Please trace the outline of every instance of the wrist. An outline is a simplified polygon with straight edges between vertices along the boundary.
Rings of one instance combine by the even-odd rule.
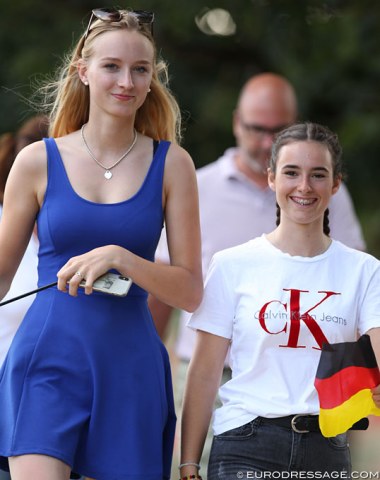
[[[181,478],[186,476],[193,475],[199,475],[199,470],[192,467],[183,467],[185,468],[181,468],[179,473]]]
[[[194,462],[184,462],[179,465],[180,479],[181,480],[202,480],[200,475],[199,474],[200,466],[198,463]]]
[[[130,252],[124,248],[117,245],[113,245],[109,247],[113,250],[111,250],[111,258],[112,268],[120,272],[125,276],[129,276],[129,271],[127,274],[126,270],[128,270],[127,266],[129,265],[130,261]]]

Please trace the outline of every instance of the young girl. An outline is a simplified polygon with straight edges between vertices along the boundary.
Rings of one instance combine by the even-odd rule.
[[[182,427],[181,478],[199,478],[198,465],[225,357],[229,346],[232,377],[219,391],[223,406],[215,411],[213,422],[214,438],[208,469],[208,480],[230,480],[238,478],[262,478],[262,472],[343,472],[348,476],[351,468],[346,433],[332,438],[323,438],[318,425],[319,403],[314,381],[323,343],[354,341],[358,334],[369,333],[380,365],[380,262],[372,256],[349,248],[329,237],[328,206],[331,196],[337,192],[342,178],[341,149],[336,135],[320,125],[305,123],[289,127],[278,135],[274,143],[268,176],[269,185],[275,192],[278,205],[278,227],[273,231],[239,246],[216,253],[206,279],[204,300],[188,324],[197,331],[197,346],[189,368],[184,404]],[[378,403],[378,387],[374,393],[374,398]]]
[[[179,145],[179,108],[165,84],[166,66],[157,59],[152,33],[153,13],[99,9],[93,11],[88,27],[54,85],[53,108],[50,121],[52,138],[26,147],[18,156],[7,183],[0,234],[0,298],[8,290],[37,218],[39,241],[39,285],[49,284],[58,278],[58,287],[41,291],[21,324],[0,373],[0,454],[4,468],[9,463],[13,480],[62,480],[70,478],[70,470],[98,480],[122,479],[161,480],[169,477],[175,420],[168,356],[155,330],[146,302],[148,292],[174,306],[192,311],[198,306],[202,293],[199,229],[195,172],[191,158]],[[132,279],[134,283],[127,296],[122,298],[91,291],[94,281],[110,270]],[[154,253],[165,220],[171,255],[171,265],[154,264]]]

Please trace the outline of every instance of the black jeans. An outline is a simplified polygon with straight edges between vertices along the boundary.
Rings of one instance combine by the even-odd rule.
[[[251,478],[282,479],[314,479],[318,478],[349,479],[351,475],[351,462],[346,433],[330,438],[323,437],[321,433],[314,432],[306,433],[297,433],[291,429],[276,425],[263,423],[259,417],[245,425],[215,436],[213,441],[208,468],[208,480],[234,480]],[[291,476],[285,472],[294,472]]]

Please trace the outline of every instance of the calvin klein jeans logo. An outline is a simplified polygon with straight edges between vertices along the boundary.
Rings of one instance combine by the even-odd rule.
[[[306,346],[298,345],[301,321],[303,321],[316,341],[319,347],[312,347],[318,350],[322,348],[323,343],[329,343],[322,330],[314,318],[309,314],[317,307],[334,295],[340,295],[340,293],[328,291],[318,291],[319,294],[324,294],[320,301],[303,313],[300,310],[300,299],[301,293],[309,293],[309,291],[305,291],[294,289],[282,289],[285,291],[290,292],[290,298],[288,303],[283,303],[278,300],[273,300],[264,304],[260,310],[259,315],[259,323],[263,330],[270,334],[288,333],[288,342],[284,345],[279,345],[280,347],[297,348],[306,348]],[[291,322],[286,323],[282,329],[276,332],[269,331],[266,324],[266,312],[269,306],[275,303],[282,305],[287,313],[290,307],[289,317]]]

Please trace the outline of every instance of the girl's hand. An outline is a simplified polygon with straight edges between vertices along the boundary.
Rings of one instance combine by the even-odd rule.
[[[376,406],[376,407],[380,408],[380,385],[379,385],[371,390],[373,399]]]
[[[78,287],[81,281],[85,280],[85,294],[92,294],[92,286],[95,280],[115,267],[115,261],[116,253],[122,248],[114,245],[105,246],[97,248],[79,256],[73,257],[61,268],[57,274],[58,280],[57,288],[61,291],[66,292],[73,296],[77,296]]]

